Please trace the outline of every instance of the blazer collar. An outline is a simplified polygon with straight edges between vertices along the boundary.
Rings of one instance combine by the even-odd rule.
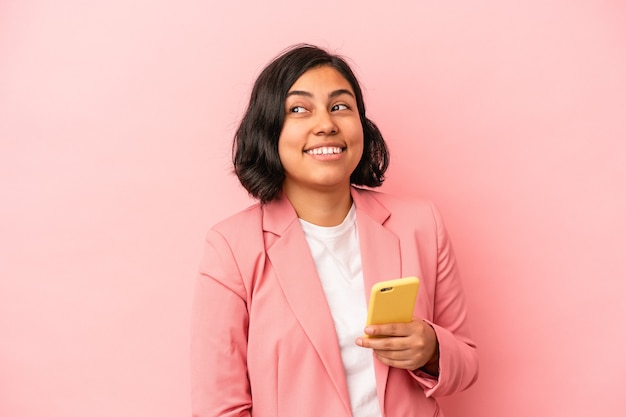
[[[280,237],[298,218],[296,212],[288,199],[281,194],[278,198],[263,206],[263,230],[274,234]],[[385,221],[389,218],[390,213],[374,196],[375,192],[353,187],[351,189],[351,195],[357,209],[357,212],[367,216],[380,225],[383,225]]]

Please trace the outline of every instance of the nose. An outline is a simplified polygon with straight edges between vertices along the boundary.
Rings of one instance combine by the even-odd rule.
[[[337,133],[338,128],[329,111],[318,111],[315,120],[315,135],[331,135]]]

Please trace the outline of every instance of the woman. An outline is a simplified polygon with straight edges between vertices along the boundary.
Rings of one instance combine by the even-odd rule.
[[[195,294],[192,328],[192,404],[194,416],[253,416],[257,417],[338,416],[442,416],[434,397],[459,392],[476,380],[479,364],[466,319],[466,308],[453,250],[437,210],[429,202],[401,200],[366,188],[381,186],[388,163],[387,147],[377,127],[367,119],[361,89],[352,71],[343,59],[311,45],[299,45],[284,52],[266,67],[255,82],[248,109],[236,133],[233,149],[234,169],[241,183],[259,203],[214,226],[208,233]],[[421,281],[412,322],[365,326],[369,288],[378,281],[416,275]]]

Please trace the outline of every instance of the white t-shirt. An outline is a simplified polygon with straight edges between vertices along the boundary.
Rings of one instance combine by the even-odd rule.
[[[355,339],[363,334],[367,315],[358,232],[356,225],[356,211],[354,203],[341,225],[330,227],[317,226],[300,219],[301,224],[318,272],[334,322],[338,339],[350,397],[352,412],[355,417],[380,417],[381,413],[377,396],[372,351],[355,345]]]

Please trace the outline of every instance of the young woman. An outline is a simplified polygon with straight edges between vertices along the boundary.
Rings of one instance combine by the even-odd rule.
[[[194,416],[315,417],[410,417],[443,416],[434,397],[459,392],[474,383],[478,373],[477,353],[469,333],[464,299],[453,250],[438,212],[429,202],[401,199],[370,190],[382,184],[388,163],[387,147],[377,127],[367,118],[360,85],[346,62],[340,57],[311,45],[299,45],[284,52],[265,68],[256,81],[246,113],[236,133],[233,149],[234,169],[241,183],[260,202],[214,226],[208,233],[195,294],[192,328],[192,407]],[[378,281],[416,275],[421,281],[412,322],[365,326],[369,288]],[[382,337],[365,338],[363,333]]]

